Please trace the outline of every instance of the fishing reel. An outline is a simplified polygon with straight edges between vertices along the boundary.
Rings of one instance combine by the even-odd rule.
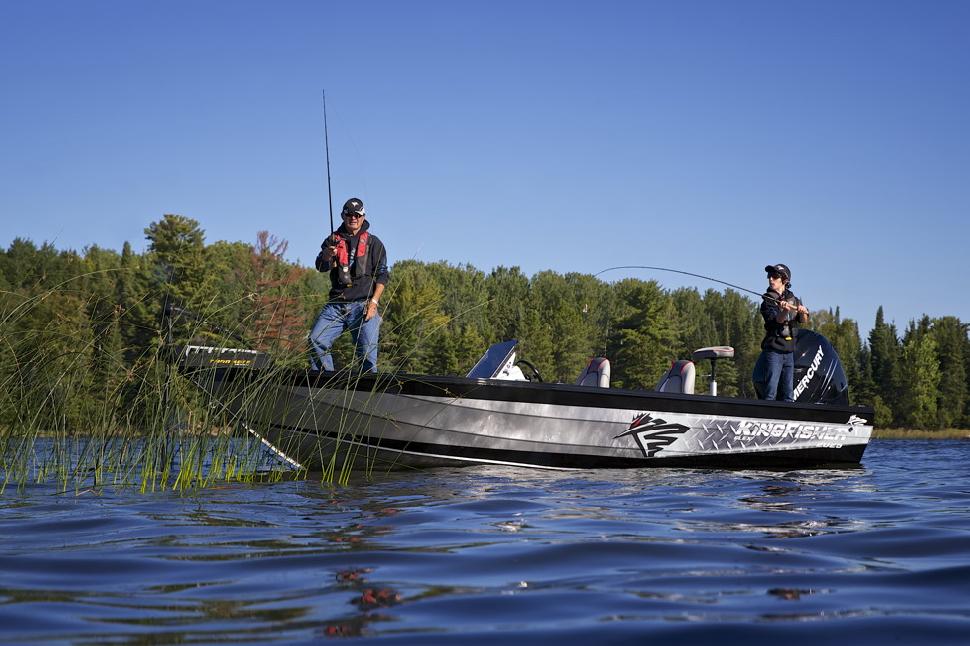
[[[338,241],[335,234],[327,237],[321,245],[321,249],[325,251],[329,250],[331,254],[331,267],[337,268],[337,274],[336,281],[339,287],[345,288],[353,285],[351,269],[350,264],[341,264],[337,249]]]
[[[342,287],[351,287],[353,284],[349,265],[338,265],[337,280],[338,285]]]

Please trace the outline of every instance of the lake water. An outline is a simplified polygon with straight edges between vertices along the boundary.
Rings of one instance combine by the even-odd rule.
[[[970,643],[970,441],[882,441],[872,441],[860,469],[789,472],[694,470],[552,472],[492,467],[394,473],[334,490],[311,481],[219,486],[183,495],[112,489],[59,492],[54,486],[35,485],[0,496],[0,641],[24,643],[316,643],[331,638],[427,643],[561,642],[566,643],[764,643],[801,644]]]

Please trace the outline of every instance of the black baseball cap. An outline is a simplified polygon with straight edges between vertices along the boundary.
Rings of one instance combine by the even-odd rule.
[[[342,215],[352,213],[363,216],[365,215],[365,210],[363,202],[358,198],[351,198],[346,201],[343,207]]]
[[[791,280],[791,273],[789,268],[786,265],[778,263],[780,264],[771,265],[765,266],[765,272],[769,274],[778,274],[782,276],[786,282]]]

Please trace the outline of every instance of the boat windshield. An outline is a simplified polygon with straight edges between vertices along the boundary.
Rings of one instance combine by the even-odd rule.
[[[489,379],[496,378],[509,363],[513,363],[515,359],[515,351],[518,341],[513,339],[507,341],[496,343],[489,347],[482,357],[469,372],[466,376],[469,378],[478,378]]]

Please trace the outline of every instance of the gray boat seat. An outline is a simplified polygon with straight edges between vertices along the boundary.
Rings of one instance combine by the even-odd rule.
[[[610,363],[608,359],[604,357],[593,357],[589,363],[579,376],[576,382],[576,385],[609,388],[610,382]]]
[[[695,376],[695,367],[693,362],[689,360],[677,360],[672,363],[671,367],[658,383],[656,389],[659,392],[667,392],[685,394],[694,394]]]
[[[695,350],[692,355],[692,359],[696,362],[706,359],[734,358],[734,348],[729,346],[714,346],[712,347],[707,347]]]

